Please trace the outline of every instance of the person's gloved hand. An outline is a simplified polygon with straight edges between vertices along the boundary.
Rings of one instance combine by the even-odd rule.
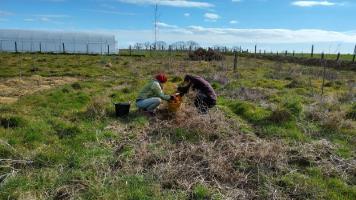
[[[183,97],[184,95],[184,93],[177,92],[175,95],[178,96]]]

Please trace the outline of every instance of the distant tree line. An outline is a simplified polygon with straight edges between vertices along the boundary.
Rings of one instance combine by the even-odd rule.
[[[146,41],[148,42],[140,43],[136,43],[132,46],[130,45],[129,49],[140,50],[166,50],[185,51],[193,51],[198,49],[201,48],[200,44],[194,41],[179,41],[169,44],[163,41],[151,42]],[[234,51],[243,52],[242,48],[237,46],[228,48],[229,47],[218,45],[216,45],[208,48],[221,52],[232,52]]]
[[[169,44],[163,41],[157,41],[157,42],[150,43],[152,42],[136,43],[133,47],[134,49],[139,50],[178,50],[182,51],[186,50],[195,50],[199,48],[200,46],[197,42],[193,41],[179,41]]]

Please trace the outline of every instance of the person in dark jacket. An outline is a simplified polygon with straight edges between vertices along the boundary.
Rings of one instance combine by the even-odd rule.
[[[214,90],[208,81],[201,77],[200,76],[186,75],[184,79],[184,82],[179,86],[177,90],[180,95],[183,96],[189,92],[189,89],[193,89],[193,90],[197,91],[197,96],[195,97],[194,104],[199,110],[202,113],[207,113],[209,109],[210,108],[214,107],[216,104],[217,96]]]

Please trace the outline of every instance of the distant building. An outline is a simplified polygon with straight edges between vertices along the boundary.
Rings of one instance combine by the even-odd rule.
[[[103,54],[107,54],[108,53],[112,54],[117,52],[117,43],[114,35],[100,34],[95,33],[79,32],[50,31],[28,30],[6,30],[0,29],[0,52],[32,52],[71,53]]]

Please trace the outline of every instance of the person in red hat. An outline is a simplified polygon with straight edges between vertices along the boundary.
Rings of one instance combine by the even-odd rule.
[[[162,100],[170,101],[169,100],[173,98],[169,95],[165,95],[163,92],[162,87],[163,89],[163,84],[167,82],[167,77],[165,74],[161,73],[156,75],[154,79],[147,83],[140,92],[136,100],[136,106],[141,110],[146,111],[152,113],[154,113],[155,109],[161,104]]]

